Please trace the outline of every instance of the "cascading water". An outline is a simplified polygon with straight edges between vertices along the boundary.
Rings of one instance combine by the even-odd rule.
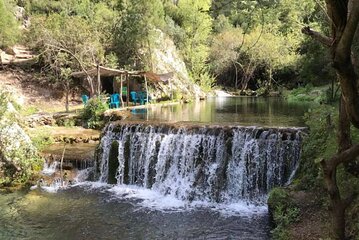
[[[269,190],[275,186],[280,186],[287,183],[295,170],[300,157],[301,141],[301,129],[242,127],[196,126],[181,126],[165,124],[154,124],[156,125],[129,123],[113,123],[107,126],[101,141],[97,162],[97,166],[100,181],[114,183],[121,185],[138,185],[181,200],[214,202],[223,203],[235,203],[241,201],[260,204],[264,203]]]
[[[59,162],[58,161],[54,161],[52,162],[44,162],[43,168],[44,169],[40,172],[45,175],[50,176],[55,173],[56,170],[58,165],[59,165]]]

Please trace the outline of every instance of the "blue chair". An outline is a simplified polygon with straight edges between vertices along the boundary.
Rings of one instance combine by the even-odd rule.
[[[86,95],[82,95],[81,98],[82,96],[82,101],[84,105],[85,107],[87,103],[89,99],[90,98]]]
[[[139,100],[140,100],[140,104],[142,105],[146,104],[144,103],[147,102],[147,93],[145,92],[138,92]]]
[[[138,101],[139,103],[139,99],[137,93],[135,91],[131,91],[130,93],[131,99],[131,101],[135,103],[135,106]]]
[[[116,94],[112,94],[110,97],[110,101],[109,106],[111,108],[115,107],[113,108],[119,108],[120,102],[120,96],[117,92]]]

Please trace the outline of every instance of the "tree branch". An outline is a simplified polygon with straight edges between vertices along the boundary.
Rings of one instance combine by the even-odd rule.
[[[69,50],[65,48],[50,44],[44,44],[47,46],[51,48],[54,48],[67,53],[71,55],[79,64],[84,73],[88,76],[86,77],[90,77],[90,76],[83,65],[83,64],[76,55]]]
[[[352,4],[352,9],[348,10],[350,13],[348,20],[341,38],[337,46],[336,53],[336,57],[339,53],[340,55],[341,56],[350,56],[351,54],[351,48],[356,31],[359,21],[359,4]]]
[[[329,162],[332,163],[332,167],[336,167],[337,166],[341,163],[347,163],[354,160],[359,154],[359,144],[357,144],[342,152],[337,154],[331,158]]]
[[[309,36],[323,44],[328,47],[332,46],[333,40],[333,39],[322,34],[318,32],[313,30],[308,26],[301,29],[302,33]]]

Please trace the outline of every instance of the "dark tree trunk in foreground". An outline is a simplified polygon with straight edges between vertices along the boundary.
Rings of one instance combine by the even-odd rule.
[[[359,20],[359,2],[356,0],[326,0],[327,14],[331,21],[331,36],[327,37],[309,27],[302,28],[303,33],[310,36],[325,45],[331,50],[332,62],[338,76],[342,92],[341,104],[339,112],[338,135],[338,153],[330,159],[321,161],[321,165],[323,170],[325,184],[330,198],[330,204],[332,220],[333,237],[336,239],[345,239],[345,212],[347,208],[355,198],[356,192],[350,196],[343,198],[338,187],[336,175],[337,171],[337,167],[341,164],[347,164],[354,161],[359,154],[359,145],[352,146],[350,134],[350,124],[359,129],[359,105],[358,82],[358,77],[355,71],[351,48],[353,43]]]

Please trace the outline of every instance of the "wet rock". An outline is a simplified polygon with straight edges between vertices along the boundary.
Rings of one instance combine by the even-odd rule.
[[[111,109],[104,112],[104,120],[107,122],[111,121],[115,121],[127,119],[131,117],[131,112],[126,110],[120,110],[114,109],[116,110]]]
[[[39,169],[42,164],[42,160],[38,154],[36,149],[33,145],[29,137],[21,127],[17,123],[13,123],[9,124],[0,123],[0,184],[8,184],[14,182],[26,182],[33,174],[37,166]]]
[[[24,120],[26,125],[32,128],[34,128],[39,126],[43,126],[48,125],[46,126],[51,126],[55,125],[56,122],[52,115],[53,114],[45,113],[38,113],[26,117]]]

